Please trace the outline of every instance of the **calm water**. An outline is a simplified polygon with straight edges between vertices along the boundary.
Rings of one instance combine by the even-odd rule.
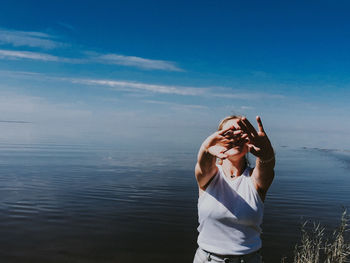
[[[196,209],[198,193],[193,173],[196,151],[182,152],[142,152],[84,146],[56,145],[10,145],[2,144],[0,149],[0,262],[191,262],[196,246],[197,213]],[[350,202],[350,152],[329,150],[276,148],[277,158],[276,177],[265,203],[265,212],[263,228],[264,256],[267,262],[280,262],[280,258],[284,256],[290,257],[296,241],[300,238],[300,224],[306,220],[316,220],[333,229],[339,221],[343,205],[349,208]]]

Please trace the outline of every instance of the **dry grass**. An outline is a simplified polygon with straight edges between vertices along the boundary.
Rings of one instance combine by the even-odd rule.
[[[319,263],[320,253],[322,249],[324,233],[324,228],[321,227],[320,224],[314,224],[312,233],[309,233],[309,232],[305,230],[306,223],[305,223],[302,228],[302,232],[301,245],[295,247],[294,256],[294,262],[297,263]]]
[[[348,230],[349,232],[348,225],[349,218],[347,215],[345,209],[342,216],[340,225],[337,230],[333,232],[333,240],[329,241],[327,241],[325,245],[324,250],[326,256],[326,260],[324,262],[329,263],[338,262],[336,263],[341,263],[350,262],[349,258],[350,254],[350,244],[348,240],[345,240],[345,235]]]
[[[349,230],[348,225],[349,217],[347,214],[346,210],[344,210],[339,227],[335,230],[329,238],[325,238],[325,228],[320,226],[320,224],[313,224],[313,228],[309,231],[305,230],[307,223],[302,226],[302,234],[301,243],[295,247],[294,256],[294,263],[343,263],[350,262],[350,245],[349,240],[346,240],[346,235]],[[281,262],[286,262],[284,257]]]

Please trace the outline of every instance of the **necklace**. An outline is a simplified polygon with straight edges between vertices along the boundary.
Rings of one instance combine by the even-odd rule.
[[[231,171],[224,168],[225,171],[226,169],[225,174],[229,175],[229,178],[233,179],[237,177],[237,176],[240,171],[237,171],[232,174],[231,175]],[[243,173],[245,169],[244,167],[242,174]]]
[[[232,175],[231,172],[226,170],[226,174],[229,174],[231,179],[232,179],[236,177],[237,177],[238,172],[235,173],[235,171]]]

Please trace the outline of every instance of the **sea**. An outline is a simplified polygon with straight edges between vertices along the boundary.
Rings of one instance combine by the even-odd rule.
[[[115,146],[39,144],[12,144],[0,143],[0,262],[100,262],[130,263],[135,262],[192,262],[197,245],[198,226],[197,209],[198,190],[194,175],[194,168],[196,160],[196,150],[171,150],[164,148],[150,150],[119,148]],[[266,262],[281,262],[281,258],[286,258],[286,262],[292,262],[294,249],[300,240],[302,227],[307,222],[306,227],[312,229],[314,223],[323,225],[329,234],[338,226],[343,211],[350,208],[350,152],[344,149],[292,148],[285,146],[275,147],[277,161],[274,181],[269,191],[264,205],[263,242],[262,254]]]

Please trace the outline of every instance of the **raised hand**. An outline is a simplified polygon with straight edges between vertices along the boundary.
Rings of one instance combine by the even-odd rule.
[[[228,157],[228,155],[224,153],[231,148],[232,148],[234,144],[238,142],[240,140],[240,136],[243,132],[240,130],[236,130],[235,126],[231,126],[226,129],[218,131],[209,136],[204,142],[203,145],[207,152],[208,152],[212,155],[221,159],[224,159]]]
[[[250,152],[254,155],[262,160],[267,160],[273,157],[274,153],[273,148],[269,139],[264,130],[261,119],[258,115],[256,118],[258,125],[259,131],[257,132],[255,128],[253,126],[245,117],[238,121],[238,124],[244,133],[245,134],[241,136],[245,138],[246,138],[248,147]]]

